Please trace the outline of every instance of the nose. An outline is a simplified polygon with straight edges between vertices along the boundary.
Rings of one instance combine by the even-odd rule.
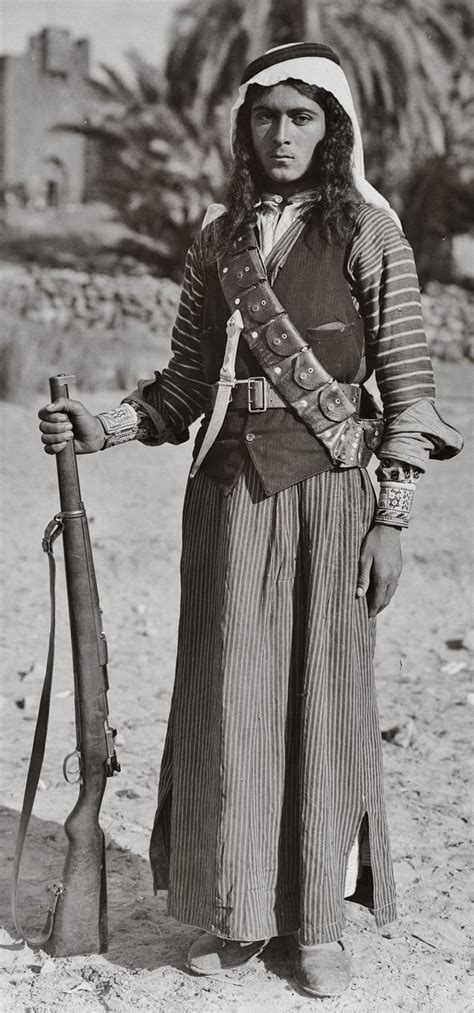
[[[282,115],[275,121],[274,134],[274,141],[276,145],[289,143],[290,140],[288,131],[289,123],[288,117]]]

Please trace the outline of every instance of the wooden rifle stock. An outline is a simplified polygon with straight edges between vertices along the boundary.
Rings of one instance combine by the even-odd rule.
[[[99,823],[99,813],[107,777],[120,770],[116,757],[113,740],[115,732],[108,725],[107,689],[107,647],[102,625],[87,517],[81,497],[75,452],[72,439],[56,457],[61,511],[58,516],[63,526],[64,555],[73,660],[77,743],[76,751],[64,761],[65,778],[70,781],[69,761],[74,756],[78,765],[79,797],[65,824],[68,847],[61,889],[55,911],[53,929],[45,948],[50,954],[61,956],[102,952],[108,948],[105,847],[104,835]],[[74,377],[60,375],[50,378],[51,400],[68,397],[68,384]]]

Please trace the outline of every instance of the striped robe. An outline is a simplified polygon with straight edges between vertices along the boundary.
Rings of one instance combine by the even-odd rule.
[[[360,545],[372,521],[375,500],[368,474],[362,469],[322,473],[270,497],[263,496],[258,476],[249,460],[233,491],[226,497],[202,470],[188,485],[183,517],[182,595],[176,679],[161,773],[157,815],[150,847],[156,889],[168,887],[168,912],[178,920],[231,939],[251,940],[299,932],[305,944],[337,940],[343,933],[345,884],[350,852],[361,833],[365,866],[353,898],[373,908],[379,926],[395,920],[395,895],[383,798],[381,749],[373,671],[374,621],[368,620],[366,600],[355,596]]]

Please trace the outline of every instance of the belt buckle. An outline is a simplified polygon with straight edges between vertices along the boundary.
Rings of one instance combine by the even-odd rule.
[[[252,377],[248,379],[248,409],[249,413],[261,413],[267,411],[267,385],[265,377]],[[255,407],[255,401],[260,402],[261,407]]]

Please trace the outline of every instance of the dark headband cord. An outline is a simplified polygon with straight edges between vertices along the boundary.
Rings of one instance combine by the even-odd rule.
[[[246,67],[241,81],[241,85],[245,84],[259,73],[264,70],[279,63],[294,59],[307,58],[318,58],[327,59],[339,65],[341,64],[336,53],[327,46],[321,44],[309,43],[296,43],[281,47],[266,53],[254,60]]]

